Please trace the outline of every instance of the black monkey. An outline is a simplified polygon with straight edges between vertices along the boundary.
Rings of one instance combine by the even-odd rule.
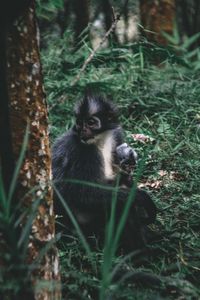
[[[111,208],[112,200],[112,191],[108,189],[104,189],[83,184],[71,182],[73,179],[81,181],[85,181],[103,185],[108,187],[113,186],[120,169],[120,163],[123,164],[124,154],[124,149],[117,148],[123,144],[123,132],[118,120],[118,113],[115,105],[100,95],[93,95],[87,92],[83,99],[77,105],[75,109],[75,115],[76,123],[70,130],[56,140],[52,150],[53,178],[56,183],[56,187],[69,206],[86,237],[94,234],[97,238],[101,239],[104,234],[105,225]],[[140,230],[144,225],[149,224],[155,220],[156,214],[156,209],[155,205],[148,194],[143,190],[137,189],[134,201],[130,209],[121,241],[123,246],[129,244],[131,248],[137,247],[143,239],[140,235]],[[130,189],[121,187],[117,193],[116,218],[118,220],[129,195]],[[64,217],[60,220],[69,230],[72,226],[59,200],[55,198],[55,206],[56,214]],[[125,163],[127,158],[136,159],[133,154],[133,149],[131,154],[125,150]],[[141,208],[145,213],[145,218],[141,214]],[[126,145],[128,151],[132,149]]]

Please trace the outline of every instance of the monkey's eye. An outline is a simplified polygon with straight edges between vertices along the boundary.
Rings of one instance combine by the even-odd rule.
[[[76,119],[76,125],[77,127],[81,127],[82,125],[82,121],[78,119]]]
[[[87,124],[89,127],[96,128],[100,128],[100,121],[97,117],[93,117],[87,120]]]
[[[96,120],[95,120],[92,118],[88,120],[87,123],[89,126],[92,126],[96,124]]]

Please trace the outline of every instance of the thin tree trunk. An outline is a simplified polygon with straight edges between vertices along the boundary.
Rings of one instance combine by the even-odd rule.
[[[64,33],[68,26],[70,17],[71,9],[71,4],[72,4],[70,0],[64,0],[63,4],[63,8],[62,12],[60,9],[58,12],[57,18],[55,19],[57,19],[57,23],[59,24],[61,32],[61,36],[63,36]]]
[[[102,10],[104,15],[105,25],[106,32],[110,29],[114,20],[113,21],[113,16],[112,7],[109,0],[102,0]],[[117,35],[115,31],[116,30],[114,30],[111,35],[113,39],[113,41],[116,45],[117,44],[119,43]]]
[[[6,82],[7,86],[8,96],[5,101],[9,101],[9,114],[12,139],[12,149],[15,163],[19,156],[27,126],[29,126],[29,136],[27,148],[19,176],[15,196],[15,204],[23,199],[23,207],[30,207],[36,199],[43,199],[38,208],[36,217],[33,222],[29,241],[27,262],[32,264],[44,248],[47,247],[55,236],[52,190],[50,183],[51,175],[51,159],[49,143],[47,116],[47,107],[43,85],[41,64],[40,64],[38,28],[36,22],[34,0],[32,0],[27,8],[17,16],[14,22],[9,28],[6,34],[7,66],[5,67],[7,74]],[[34,298],[38,300],[49,299],[57,300],[61,298],[60,287],[60,278],[58,257],[58,253],[55,246],[51,246],[50,250],[46,251],[37,268],[32,274],[32,282],[34,286]],[[1,154],[1,167],[4,168],[3,159]],[[31,193],[27,194],[32,188],[36,189]],[[5,137],[0,143],[4,143]],[[42,283],[41,289],[38,286]]]
[[[80,37],[81,33],[85,30],[89,23],[89,8],[90,0],[73,0],[73,8],[75,16],[75,44],[77,45],[83,37],[82,38]]]
[[[183,37],[188,36],[186,37],[190,37],[198,33],[200,29],[200,4],[199,0],[176,0],[176,5],[178,18],[178,22],[180,34]],[[200,38],[199,38],[188,48],[191,50],[195,49],[195,48],[199,47],[200,43]]]

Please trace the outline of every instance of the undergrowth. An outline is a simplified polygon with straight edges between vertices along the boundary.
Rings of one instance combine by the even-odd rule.
[[[137,150],[140,160],[146,151],[148,152],[144,173],[139,183],[150,192],[159,210],[156,222],[150,227],[160,237],[145,249],[136,251],[122,263],[123,257],[114,257],[113,268],[117,267],[121,262],[126,274],[135,273],[149,274],[148,278],[142,282],[125,280],[126,275],[110,285],[106,299],[200,299],[200,231],[200,197],[199,193],[200,171],[200,99],[199,70],[195,68],[195,61],[189,61],[184,57],[180,57],[171,49],[165,49],[143,42],[131,44],[117,48],[110,48],[99,51],[90,63],[78,82],[73,87],[71,84],[91,50],[86,44],[76,52],[72,51],[69,43],[70,31],[62,39],[50,38],[47,46],[42,51],[43,70],[49,110],[51,143],[60,134],[69,128],[73,123],[72,111],[76,100],[80,98],[86,85],[97,87],[115,102],[119,108],[121,122],[125,132],[127,142]],[[102,250],[93,253],[93,259],[94,269],[80,242],[74,239],[71,244],[62,243],[60,250],[60,255],[62,278],[63,299],[98,299],[101,288],[101,269],[103,258]],[[138,133],[148,135],[151,139],[146,143],[136,140],[131,136]],[[157,280],[161,280],[161,284],[156,284]]]

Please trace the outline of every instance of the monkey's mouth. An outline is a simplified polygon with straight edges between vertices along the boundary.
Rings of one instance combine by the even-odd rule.
[[[82,137],[81,142],[84,144],[90,144],[94,142],[95,141],[95,137],[88,137],[83,139]]]

